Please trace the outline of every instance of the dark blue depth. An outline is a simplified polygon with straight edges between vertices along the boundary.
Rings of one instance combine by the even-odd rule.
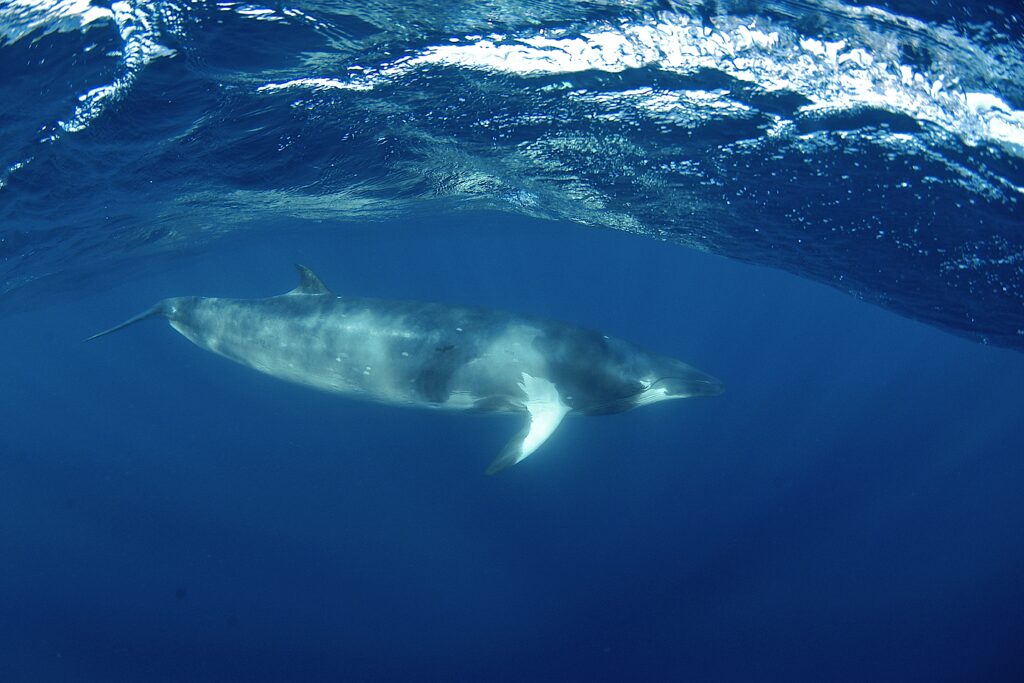
[[[182,262],[164,261],[110,289],[88,284],[61,301],[4,319],[0,394],[0,678],[7,681],[558,680],[1018,680],[1024,673],[1018,640],[1024,628],[1020,492],[1024,486],[1024,356],[953,337],[806,281],[637,237],[483,213],[426,221],[298,232],[288,224]],[[438,300],[502,308],[569,320],[678,356],[724,379],[728,392],[714,399],[671,402],[605,418],[569,418],[540,452],[498,477],[481,471],[519,425],[515,418],[455,416],[354,403],[279,382],[198,350],[157,320],[84,345],[78,340],[172,295],[267,296],[294,287],[293,262],[308,263],[339,293]]]

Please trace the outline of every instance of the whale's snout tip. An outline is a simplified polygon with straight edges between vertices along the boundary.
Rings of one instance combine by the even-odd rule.
[[[722,394],[725,390],[724,382],[712,376],[701,373],[697,376],[683,379],[683,384],[681,393],[691,397],[702,396],[716,396]]]
[[[704,396],[716,396],[725,392],[725,384],[719,379],[709,376],[704,376],[706,377],[695,382],[697,392],[693,395]]]
[[[667,397],[682,398],[705,396],[716,396],[722,394],[725,389],[724,383],[719,379],[696,370],[692,370],[678,376],[661,378],[654,385],[662,389]]]
[[[725,383],[718,379],[713,379],[710,384],[709,391],[707,395],[719,395],[725,392]]]

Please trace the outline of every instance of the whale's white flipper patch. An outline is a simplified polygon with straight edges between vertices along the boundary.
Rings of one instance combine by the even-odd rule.
[[[519,384],[526,396],[524,403],[529,415],[528,423],[518,432],[486,470],[486,474],[493,474],[526,458],[548,439],[558,426],[570,409],[562,400],[554,384],[548,380],[534,377],[524,372],[523,379]]]

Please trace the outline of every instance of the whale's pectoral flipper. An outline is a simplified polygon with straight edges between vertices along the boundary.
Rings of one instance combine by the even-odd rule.
[[[529,418],[526,425],[518,432],[486,470],[486,474],[493,474],[519,462],[531,454],[550,437],[570,409],[563,403],[554,384],[548,380],[534,377],[524,372],[523,381],[518,384],[526,396],[524,406],[528,412]]]

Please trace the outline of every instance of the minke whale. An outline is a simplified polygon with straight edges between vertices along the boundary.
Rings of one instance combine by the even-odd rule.
[[[487,468],[489,475],[525,459],[545,442],[568,414],[605,415],[664,400],[717,395],[723,391],[722,382],[676,359],[647,352],[623,340],[565,323],[500,311],[435,303],[337,296],[310,269],[297,264],[301,284],[284,295],[261,299],[182,297],[164,299],[145,312],[86,340],[96,339],[151,317],[164,316],[173,328],[200,347],[267,374],[316,389],[382,403],[467,412],[521,413],[526,423]]]

